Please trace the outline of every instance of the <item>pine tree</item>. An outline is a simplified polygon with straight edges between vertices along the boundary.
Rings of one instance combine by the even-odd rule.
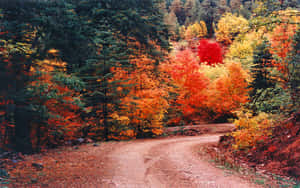
[[[32,110],[28,108],[30,104],[24,92],[25,87],[30,81],[29,70],[33,63],[33,59],[36,54],[37,47],[34,43],[35,39],[34,34],[34,28],[27,21],[35,14],[27,9],[31,6],[27,4],[22,4],[22,9],[18,6],[10,6],[13,5],[18,5],[13,3],[9,4],[2,4],[2,12],[0,21],[2,26],[1,29],[1,52],[1,73],[5,78],[1,80],[1,101],[11,101],[5,106],[6,120],[10,124],[14,126],[13,135],[10,135],[10,143],[20,151],[27,152],[31,152],[32,150],[30,139],[30,118],[32,114]]]
[[[157,51],[155,45],[159,45],[164,49],[168,49],[168,43],[166,40],[168,36],[167,27],[162,23],[163,15],[158,6],[161,2],[148,0],[142,2],[134,0],[128,0],[122,4],[117,3],[113,1],[99,1],[90,7],[92,11],[90,18],[95,31],[95,37],[94,42],[98,47],[98,52],[94,59],[92,59],[81,69],[80,74],[86,82],[88,86],[86,96],[88,106],[92,107],[92,111],[87,116],[94,119],[100,131],[103,130],[103,137],[108,140],[112,123],[111,114],[119,108],[120,96],[126,96],[125,89],[121,89],[122,93],[118,91],[118,88],[123,87],[124,81],[112,81],[114,76],[113,68],[125,68],[128,66],[135,66],[129,64],[130,57],[138,54],[134,53],[144,53],[153,58],[156,59],[163,55],[161,52]],[[133,49],[139,49],[138,51]]]
[[[184,5],[184,7],[186,18],[185,25],[188,26],[188,25],[193,23],[198,22],[201,20],[201,4],[199,0],[187,0]]]
[[[0,29],[4,29],[6,34],[1,37],[6,44],[3,49],[8,52],[4,60],[11,66],[1,67],[2,71],[10,75],[7,77],[8,93],[3,93],[3,98],[11,97],[13,101],[13,110],[11,113],[11,121],[14,122],[14,135],[11,135],[11,143],[17,151],[30,152],[33,150],[31,134],[33,130],[33,123],[43,127],[47,122],[49,118],[49,110],[42,101],[54,97],[55,99],[57,92],[50,96],[45,96],[41,94],[34,96],[35,91],[41,91],[45,89],[42,85],[35,87],[31,87],[31,82],[39,76],[32,72],[32,68],[38,67],[38,63],[47,57],[49,49],[53,48],[57,48],[63,59],[76,64],[82,63],[83,48],[87,47],[87,40],[83,39],[79,40],[81,38],[79,17],[76,14],[74,6],[64,1],[58,1],[52,2],[28,0],[29,1],[17,1],[17,0],[6,4],[2,4],[3,14],[1,22],[5,26]],[[76,83],[69,74],[67,79],[69,83]],[[72,63],[68,63],[68,72],[72,72]],[[70,45],[80,51],[71,50]],[[63,80],[59,81],[63,84]],[[79,54],[77,57],[75,54]],[[40,127],[36,127],[38,130]]]
[[[181,0],[174,0],[171,5],[170,7],[170,11],[173,11],[177,17],[178,21],[180,25],[184,25],[186,19],[186,15],[184,10],[184,6]]]
[[[291,58],[292,57],[290,61],[288,63],[289,74],[288,77],[288,83],[291,97],[293,106],[293,107],[297,112],[297,108],[299,111],[300,92],[300,55],[299,51],[300,47],[300,31],[298,30],[294,36],[293,43],[293,49],[290,54]]]
[[[213,37],[214,31],[213,25],[217,22],[220,16],[220,11],[219,2],[215,0],[204,0],[201,4],[201,11],[200,9],[201,16],[201,20],[204,20],[206,24],[208,32],[208,34],[209,38]]]
[[[110,120],[109,114],[110,114],[117,109],[119,100],[117,97],[118,95],[117,89],[120,83],[116,84],[116,82],[111,82],[113,75],[111,71],[114,67],[124,66],[127,61],[127,51],[125,51],[125,45],[121,43],[117,42],[117,40],[114,36],[114,32],[110,30],[111,28],[107,27],[108,23],[104,23],[102,28],[97,31],[97,34],[100,40],[96,43],[99,45],[99,53],[96,60],[89,63],[83,68],[80,74],[82,78],[86,81],[87,85],[87,93],[85,94],[87,101],[88,105],[92,106],[92,110],[89,114],[90,117],[96,117],[96,122],[98,122],[98,127],[102,127],[104,131],[103,136],[107,139],[109,134]]]
[[[270,78],[270,73],[267,68],[271,66],[272,58],[272,56],[268,49],[269,44],[268,41],[264,40],[261,44],[257,46],[255,50],[253,55],[254,57],[254,65],[251,70],[253,78],[253,80],[248,87],[252,88],[251,92],[250,93],[250,97],[252,101],[255,101],[258,96],[257,97],[257,92],[262,89],[264,89],[274,87],[274,83]]]
[[[93,110],[82,116],[89,117],[99,113],[99,117],[95,117],[99,127],[104,127],[104,135],[107,136],[109,129],[109,117],[111,110],[118,108],[119,92],[115,89],[120,85],[120,81],[110,81],[113,76],[111,71],[112,67],[126,66],[131,56],[137,52],[133,49],[139,48],[141,53],[144,53],[156,61],[156,65],[169,47],[167,26],[163,24],[163,15],[159,6],[161,0],[127,0],[121,4],[116,0],[98,0],[82,1],[74,0],[40,1],[31,0],[25,1],[17,0],[0,7],[4,10],[1,14],[1,44],[5,44],[1,51],[1,62],[7,62],[1,65],[1,77],[5,77],[5,84],[1,85],[1,97],[8,101],[15,101],[10,106],[12,117],[5,117],[13,123],[15,135],[11,135],[12,142],[18,151],[30,152],[32,148],[30,137],[33,119],[39,119],[45,123],[49,117],[48,112],[45,105],[40,105],[38,109],[34,107],[36,101],[32,101],[32,93],[25,92],[34,78],[30,70],[35,67],[36,63],[47,58],[47,54],[50,49],[57,49],[59,58],[66,62],[69,83],[77,84],[76,79],[71,80],[75,74],[79,81],[82,79],[85,83],[85,92],[80,93],[85,97],[88,106],[92,106]]]

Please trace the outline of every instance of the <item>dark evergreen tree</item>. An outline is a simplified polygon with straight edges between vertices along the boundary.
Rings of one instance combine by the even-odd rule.
[[[186,18],[185,25],[188,26],[190,24],[194,24],[192,23],[199,22],[201,19],[201,5],[199,1],[197,0],[187,0],[185,4],[184,3],[184,8],[186,16]]]
[[[2,9],[0,21],[1,25],[1,55],[0,59],[1,63],[1,84],[0,88],[1,98],[2,101],[13,101],[6,105],[6,115],[9,115],[7,120],[15,125],[14,133],[10,138],[10,143],[16,147],[18,151],[28,152],[32,151],[30,140],[30,121],[33,111],[29,108],[30,104],[24,92],[26,86],[30,80],[29,71],[33,63],[33,59],[37,56],[37,46],[35,42],[37,39],[33,34],[36,28],[29,23],[34,14],[29,8],[32,4],[16,2],[12,1],[11,3],[7,3],[2,2],[1,7]]]
[[[288,67],[289,73],[288,78],[288,82],[291,98],[292,99],[293,111],[297,111],[297,109],[299,114],[299,110],[300,92],[300,55],[299,51],[300,47],[300,31],[298,30],[294,36],[293,45],[293,49],[290,54],[291,59],[290,60],[288,63]]]
[[[93,26],[95,26],[95,43],[98,47],[98,53],[93,60],[91,60],[81,69],[80,74],[87,83],[88,87],[87,91],[93,91],[86,93],[88,104],[94,108],[87,116],[93,117],[97,117],[98,126],[104,128],[104,138],[108,137],[110,126],[109,115],[118,108],[120,97],[125,95],[118,93],[116,88],[122,86],[121,81],[110,81],[113,77],[112,68],[130,66],[128,65],[130,55],[134,55],[137,51],[147,54],[153,58],[157,58],[163,54],[157,51],[155,46],[159,45],[164,49],[168,49],[168,42],[165,40],[168,38],[167,27],[162,23],[163,15],[158,6],[162,2],[158,1],[141,1],[129,0],[121,4],[111,1],[97,1],[94,5],[90,4],[88,6],[92,5],[91,9],[89,17]],[[139,47],[136,45],[141,45],[142,49]],[[155,40],[155,45],[153,44]],[[101,112],[99,117],[99,112]]]
[[[128,66],[129,55],[134,55],[137,51],[145,54],[158,61],[164,55],[163,51],[169,49],[167,28],[163,23],[163,15],[159,6],[163,2],[159,0],[127,0],[121,3],[116,0],[91,0],[87,1],[73,0],[40,1],[35,0],[16,0],[8,2],[1,2],[1,44],[6,45],[4,50],[9,52],[1,52],[1,62],[10,61],[10,70],[2,63],[0,73],[4,83],[0,89],[1,97],[6,100],[13,99],[14,103],[8,107],[12,112],[12,120],[15,124],[14,130],[15,134],[11,139],[18,151],[28,152],[32,150],[30,139],[31,124],[33,119],[47,119],[46,111],[34,106],[30,93],[26,92],[28,84],[34,78],[29,76],[30,69],[36,61],[46,58],[48,50],[54,48],[58,50],[60,58],[67,63],[69,77],[76,75],[86,83],[86,92],[82,93],[85,97],[88,106],[96,107],[85,116],[94,116],[96,111],[102,112],[101,116],[96,117],[104,128],[104,135],[107,136],[109,128],[108,121],[110,111],[118,107],[119,93],[115,90],[120,83],[110,81],[113,76],[111,69],[118,66]],[[10,54],[4,57],[3,54]]]
[[[257,46],[254,52],[254,65],[251,70],[253,79],[249,86],[251,89],[249,93],[250,98],[249,107],[255,111],[255,112],[259,112],[278,113],[280,109],[279,108],[284,100],[285,103],[287,98],[286,93],[275,81],[271,79],[272,61],[272,56],[269,51],[269,43],[265,38],[262,43]]]
[[[87,47],[88,40],[82,40],[81,32],[80,25],[82,25],[79,18],[74,12],[74,6],[64,1],[36,1],[32,0],[24,1],[16,1],[6,2],[1,4],[2,12],[1,24],[3,25],[1,38],[3,46],[4,53],[2,53],[1,61],[7,61],[6,66],[1,67],[1,71],[6,73],[6,77],[5,82],[8,87],[1,88],[2,92],[2,96],[6,101],[9,97],[14,103],[9,105],[13,107],[10,116],[15,125],[14,133],[11,137],[11,142],[18,151],[29,152],[33,149],[31,145],[30,134],[34,121],[40,125],[46,124],[49,115],[45,107],[42,102],[44,97],[49,98],[49,96],[33,96],[33,92],[29,92],[28,85],[35,78],[30,71],[31,68],[36,66],[36,62],[47,57],[47,53],[49,49],[54,48],[58,49],[61,55],[64,60],[78,65],[82,63],[83,58],[83,54],[87,56],[82,49],[89,51]],[[72,72],[72,63],[69,63],[69,72]],[[34,97],[39,97],[39,103],[33,100]],[[68,76],[67,80],[72,77]],[[73,83],[74,80],[68,83]]]
[[[255,100],[255,94],[256,96],[258,90],[263,89],[269,88],[274,86],[274,82],[270,79],[270,73],[268,69],[269,68],[271,67],[272,55],[269,51],[269,45],[268,41],[264,40],[261,44],[257,46],[255,50],[253,55],[254,57],[254,65],[251,70],[253,78],[253,81],[251,82],[249,87],[253,89],[250,93],[251,100]]]
[[[184,5],[182,1],[180,0],[174,0],[171,5],[170,8],[170,13],[172,10],[175,14],[180,25],[184,25],[186,20],[186,13],[184,9]]]
[[[200,9],[201,16],[201,20],[204,20],[206,24],[209,38],[213,37],[214,31],[213,25],[217,23],[217,22],[220,17],[220,9],[219,2],[216,0],[204,0],[201,4],[201,11]]]

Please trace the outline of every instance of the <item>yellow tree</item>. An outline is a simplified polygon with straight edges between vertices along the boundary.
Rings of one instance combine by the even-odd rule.
[[[266,31],[263,29],[258,29],[260,30],[256,31],[249,32],[245,34],[240,34],[232,43],[228,48],[224,61],[228,63],[229,62],[239,62],[241,63],[243,68],[249,70],[254,65],[253,62],[253,54],[255,47],[263,41],[262,38],[266,36],[265,35]]]
[[[186,30],[185,31],[185,39],[189,41],[195,38],[200,39],[200,38],[204,38],[207,34],[207,30],[206,25],[204,21],[203,21],[198,22],[200,23],[196,22],[193,24],[188,26]]]
[[[226,14],[222,16],[217,25],[216,36],[217,41],[222,43],[226,45],[230,45],[233,41],[235,37],[239,35],[240,33],[244,33],[248,31],[249,27],[249,24],[247,20],[241,16],[237,16],[230,13],[226,13]]]

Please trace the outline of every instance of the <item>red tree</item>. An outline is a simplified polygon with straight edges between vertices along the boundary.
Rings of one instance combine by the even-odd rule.
[[[176,102],[180,105],[180,109],[185,119],[186,120],[190,120],[195,118],[199,118],[199,114],[201,113],[201,107],[203,107],[203,104],[207,97],[204,91],[207,87],[209,83],[209,79],[202,73],[200,71],[200,66],[196,59],[191,51],[187,50],[178,53],[176,57],[172,59],[172,63],[168,66],[171,77],[178,88],[178,96]]]
[[[206,62],[209,65],[213,65],[218,64],[223,62],[222,54],[222,50],[220,46],[217,42],[210,42],[206,39],[202,39],[199,44],[198,49],[198,55],[200,59],[201,64],[202,63]]]

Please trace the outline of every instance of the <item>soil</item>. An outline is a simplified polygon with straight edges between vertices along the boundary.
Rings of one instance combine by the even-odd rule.
[[[187,187],[198,188],[238,188],[259,187],[259,185],[253,184],[246,180],[237,176],[225,174],[223,170],[215,167],[208,162],[199,158],[199,153],[198,146],[205,145],[218,142],[222,134],[210,133],[199,136],[181,136],[151,139],[144,139],[129,141],[100,143],[100,145],[89,144],[73,147],[64,147],[39,154],[29,156],[25,156],[25,161],[19,163],[17,167],[11,168],[9,172],[12,178],[11,187],[46,187],[57,188],[61,187],[100,188],[113,188],[117,187],[126,188],[170,188],[182,188]],[[207,130],[213,126],[215,131],[219,131],[219,127],[223,128],[227,126],[230,131],[233,125],[212,125],[206,125]]]

